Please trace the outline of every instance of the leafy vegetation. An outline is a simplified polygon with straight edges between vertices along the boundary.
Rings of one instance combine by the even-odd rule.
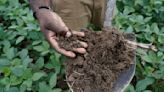
[[[149,50],[138,49],[136,55],[137,53],[137,58],[136,63],[137,61],[137,66],[135,77],[133,80],[131,84],[126,91],[127,92],[163,92],[164,90],[164,41],[164,1],[162,0],[117,0],[117,13],[115,18],[114,21],[115,26],[124,32],[133,32],[137,35],[136,36],[138,42],[146,43],[150,43],[154,45],[158,48],[158,52],[154,52]]]
[[[38,24],[33,17],[28,5],[28,0],[0,0],[0,92],[62,92],[69,92],[68,88],[63,88],[63,85],[59,85],[59,81],[64,79],[64,68],[63,64],[65,57],[55,52],[50,46],[45,39],[43,35],[39,30]],[[163,92],[164,88],[164,16],[164,0],[117,0],[117,12],[116,16],[114,20],[114,25],[122,31],[127,32],[135,32],[138,42],[154,44],[159,50],[156,52],[140,49],[137,50],[137,60],[136,58],[137,66],[136,73],[134,79],[125,92]]]
[[[47,41],[45,41],[44,37],[40,31],[38,25],[38,24],[33,17],[28,5],[28,1],[24,0],[22,4],[17,0],[0,0],[0,19],[1,17],[0,24],[0,92],[33,92],[39,91],[40,92],[67,92],[69,91],[63,89],[63,90],[59,87],[57,87],[57,79],[58,81],[57,75],[62,78],[64,77],[64,69],[62,63],[62,61],[63,57],[50,48],[50,47]]]

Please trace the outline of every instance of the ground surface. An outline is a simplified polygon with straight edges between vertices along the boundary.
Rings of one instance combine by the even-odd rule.
[[[74,59],[69,59],[66,63],[66,70],[67,80],[70,86],[74,91],[75,92],[112,92],[113,85],[114,83],[117,79],[120,73],[121,72],[127,69],[132,63],[133,65],[133,50],[129,48],[124,39],[123,35],[116,30],[111,30],[109,31],[95,32],[91,31],[87,31],[85,32],[86,36],[84,38],[75,36],[73,36],[69,39],[60,37],[60,38],[59,42],[62,47],[68,50],[71,50],[73,46],[74,47],[80,47],[79,43],[78,45],[78,40],[87,42],[89,46],[87,49],[87,53],[84,55],[80,55],[80,54]]]

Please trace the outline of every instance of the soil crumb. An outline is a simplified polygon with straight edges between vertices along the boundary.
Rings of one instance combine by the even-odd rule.
[[[96,32],[94,31],[85,31],[85,37],[81,37],[75,36],[75,35],[69,38],[60,37],[58,41],[60,46],[66,49],[67,50],[71,50],[75,47],[82,47],[79,45],[79,41],[83,41],[87,43],[88,44],[87,53],[83,55],[77,53],[77,57],[73,59],[68,59],[66,62],[66,71],[67,81],[69,85],[73,90],[75,92],[112,92],[113,86],[118,77],[121,72],[129,68],[129,66],[134,63],[133,62],[134,54],[133,55],[134,50],[130,49],[126,43],[123,34],[118,31],[114,29],[113,29],[109,31],[100,31]]]

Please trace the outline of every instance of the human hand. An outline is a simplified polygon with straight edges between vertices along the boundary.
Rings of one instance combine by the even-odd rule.
[[[63,48],[60,48],[58,44],[56,35],[59,34],[62,36],[69,37],[72,35],[76,35],[84,37],[86,35],[82,32],[75,32],[77,31],[70,32],[68,28],[59,16],[55,13],[49,10],[43,9],[42,10],[38,10],[36,15],[38,19],[40,26],[41,30],[44,34],[46,38],[49,42],[53,48],[54,48],[60,53],[66,56],[74,58],[76,56],[74,52],[80,53],[82,54],[86,53],[85,47],[86,48],[89,46],[84,42],[80,42],[81,44],[84,48],[75,48],[74,51],[67,51]]]

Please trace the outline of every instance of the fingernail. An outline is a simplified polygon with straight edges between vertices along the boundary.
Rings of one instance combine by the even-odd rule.
[[[84,42],[80,42],[79,40],[79,42],[83,47],[87,48],[88,46],[88,44]]]
[[[83,49],[82,53],[85,54],[86,53],[86,49]]]
[[[79,52],[77,53],[85,54],[86,53],[86,49],[82,48],[76,48],[75,51]]]
[[[73,53],[72,52],[71,57],[75,58],[73,57],[75,57],[77,56]]]

